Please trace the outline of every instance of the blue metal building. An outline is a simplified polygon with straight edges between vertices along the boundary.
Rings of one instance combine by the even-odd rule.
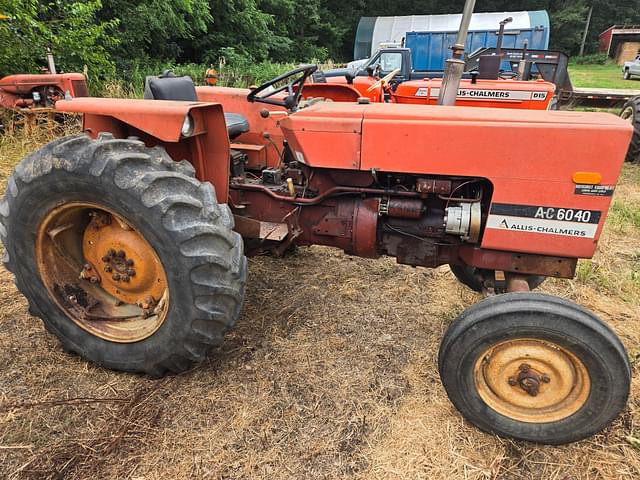
[[[425,15],[390,17],[362,17],[358,26],[354,51],[354,60],[368,58],[382,46],[405,46],[412,49],[413,68],[420,71],[443,71],[445,60],[451,56],[450,47],[455,41],[461,18],[460,13],[450,15]],[[473,15],[465,51],[470,53],[480,48],[496,46],[499,22],[511,16],[513,21],[507,25],[503,46],[507,48],[522,48],[526,39],[530,49],[549,49],[550,21],[547,11],[525,11],[515,12],[477,13]]]

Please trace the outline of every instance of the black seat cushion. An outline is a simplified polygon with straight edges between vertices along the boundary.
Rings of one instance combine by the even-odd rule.
[[[225,120],[229,136],[230,139],[234,139],[240,135],[249,131],[249,124],[247,119],[243,115],[236,113],[224,113]]]
[[[197,96],[193,80],[187,75],[182,77],[165,77],[149,78],[148,83],[153,99],[162,100],[193,101],[197,101]]]
[[[170,72],[165,72],[161,77],[148,77],[145,92],[145,98],[160,100],[197,101],[197,93],[192,78],[188,76],[176,77]],[[247,119],[240,114],[234,113],[224,113],[225,121],[230,139],[234,139],[240,135],[249,131],[249,124]]]

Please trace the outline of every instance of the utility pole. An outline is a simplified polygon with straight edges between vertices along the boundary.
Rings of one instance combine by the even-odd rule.
[[[590,6],[583,36],[581,44],[580,51],[579,55],[582,56],[584,55],[585,46],[589,30],[592,17],[593,10],[593,6]]]

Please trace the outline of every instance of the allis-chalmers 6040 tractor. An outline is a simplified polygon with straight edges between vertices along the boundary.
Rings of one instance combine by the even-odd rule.
[[[463,284],[489,295],[452,322],[441,344],[438,364],[442,381],[453,403],[467,419],[486,431],[537,442],[564,443],[587,437],[608,425],[624,408],[630,387],[630,367],[625,349],[612,330],[588,310],[563,299],[531,292],[546,277],[573,278],[578,259],[593,257],[632,132],[628,123],[610,114],[561,112],[305,100],[301,91],[316,67],[306,65],[252,90],[195,86],[187,76],[150,79],[148,100],[78,98],[57,102],[56,110],[84,114],[84,134],[57,140],[28,156],[17,166],[0,207],[0,235],[6,249],[5,262],[31,309],[68,350],[108,368],[154,375],[183,371],[220,343],[241,312],[247,272],[246,256],[269,252],[280,256],[295,245],[327,245],[361,257],[393,256],[402,264],[424,267],[448,265]]]

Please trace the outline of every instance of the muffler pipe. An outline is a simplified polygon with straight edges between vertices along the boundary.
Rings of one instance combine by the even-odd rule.
[[[46,58],[47,56],[48,69],[50,74],[57,74],[55,62],[53,54],[50,48],[47,48],[47,53]]]
[[[471,20],[475,6],[476,0],[466,0],[461,22],[456,41],[452,48],[454,56],[446,61],[445,70],[437,104],[453,106],[455,104],[461,80],[464,72],[465,64],[463,58],[465,45]]]

